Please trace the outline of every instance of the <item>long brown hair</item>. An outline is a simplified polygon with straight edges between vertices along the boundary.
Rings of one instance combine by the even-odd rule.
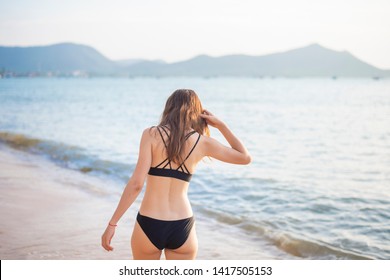
[[[181,155],[184,147],[186,131],[187,132],[192,129],[200,134],[209,136],[210,132],[207,123],[200,115],[203,111],[201,102],[195,91],[188,89],[176,89],[167,100],[159,125],[160,126],[167,126],[170,130],[170,135],[167,144],[167,154],[169,159],[178,164],[182,159]]]

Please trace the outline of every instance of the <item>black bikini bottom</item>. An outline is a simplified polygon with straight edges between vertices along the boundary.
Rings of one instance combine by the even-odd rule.
[[[168,220],[160,220],[145,216],[138,213],[137,217],[137,221],[145,234],[149,239],[159,250],[168,249],[176,249],[182,246],[187,240],[194,223],[194,217],[178,220],[166,221]]]

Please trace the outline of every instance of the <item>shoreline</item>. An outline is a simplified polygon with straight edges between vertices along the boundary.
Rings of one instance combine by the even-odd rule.
[[[120,220],[113,242],[114,252],[106,252],[100,245],[100,239],[105,227],[117,204],[119,197],[117,191],[109,194],[108,189],[117,189],[116,183],[73,170],[61,167],[41,156],[14,149],[0,143],[0,207],[2,215],[0,222],[0,255],[2,259],[69,259],[73,260],[82,259],[132,259],[130,244],[130,238],[141,199],[139,197]],[[232,236],[231,232],[203,216],[196,216],[197,232],[199,243],[199,247],[197,259],[219,259],[223,260],[234,259],[273,259],[276,257],[262,252],[262,248],[256,248],[252,240],[247,240],[239,234]]]
[[[105,198],[102,194],[93,189],[100,184],[107,183],[98,178],[89,178],[79,172],[62,168],[38,156],[11,149],[4,145],[0,145],[0,207],[2,215],[0,222],[1,231],[0,236],[1,241],[0,254],[2,259],[131,259],[130,240],[131,219],[124,217],[120,224],[121,230],[116,231],[116,238],[113,242],[115,249],[115,254],[109,254],[100,247],[100,239],[115,203]]]

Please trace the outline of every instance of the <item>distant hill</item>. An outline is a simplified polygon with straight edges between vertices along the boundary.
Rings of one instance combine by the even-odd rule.
[[[188,60],[170,64],[159,65],[149,62],[139,63],[128,68],[129,75],[137,76],[142,75],[165,76],[280,76],[286,77],[315,76],[324,76],[328,77],[333,76],[362,77],[381,77],[390,76],[390,71],[383,70],[370,65],[358,59],[348,52],[340,52],[331,50],[323,47],[317,44],[313,44],[306,47],[296,49],[284,52],[260,56],[236,55],[232,55],[217,57],[211,57],[204,54]]]
[[[32,72],[47,72],[51,71],[56,72],[69,72],[79,70],[93,72],[106,73],[116,71],[116,66],[114,62],[105,57],[93,48],[88,46],[69,43],[63,43],[47,46],[21,47],[0,47],[0,69],[3,69],[19,73]]]
[[[148,60],[142,59],[125,59],[123,60],[117,60],[115,61],[117,65],[124,67],[132,66],[139,63],[144,62],[148,62]],[[156,61],[152,61],[152,62],[161,64],[165,64],[166,63],[162,60],[154,60]]]
[[[140,59],[133,59],[117,61],[110,60],[93,48],[88,46],[68,43],[47,46],[27,47],[0,47],[0,71],[5,72],[9,71],[18,74],[33,72],[43,73],[47,72],[66,73],[74,71],[84,71],[92,75],[149,76],[159,77],[170,76],[201,76],[205,77],[224,76],[243,76],[260,77],[264,76],[283,77],[334,77],[390,77],[390,70],[382,70],[362,61],[345,51],[340,52],[328,49],[316,44],[288,51],[259,56],[237,55],[231,55],[216,57],[201,55],[188,60],[172,63],[166,63],[162,61],[151,61]]]

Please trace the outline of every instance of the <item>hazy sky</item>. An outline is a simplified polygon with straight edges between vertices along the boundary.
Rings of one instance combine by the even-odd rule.
[[[66,0],[0,0],[0,45],[15,46],[43,45],[64,42],[73,42],[91,45],[110,59],[140,58],[151,59],[160,59],[170,62],[187,59],[200,54],[219,56],[229,54],[238,54],[261,55],[303,46],[316,42],[326,47],[336,50],[347,50],[362,60],[381,68],[390,69],[390,0],[270,0],[266,1],[260,0],[136,0]]]

